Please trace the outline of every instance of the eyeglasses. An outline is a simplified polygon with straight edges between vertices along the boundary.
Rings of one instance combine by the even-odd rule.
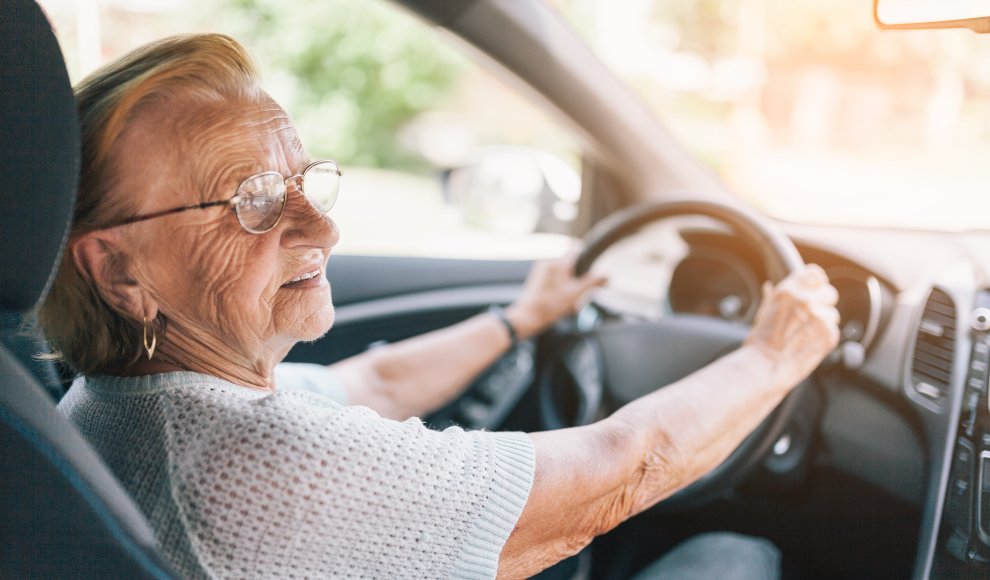
[[[264,172],[249,177],[240,184],[232,198],[225,200],[175,208],[154,213],[132,217],[115,223],[108,227],[120,226],[195,209],[203,209],[216,206],[232,206],[240,224],[248,233],[259,234],[268,232],[278,224],[287,204],[288,182],[298,180],[300,190],[313,206],[322,213],[328,212],[334,204],[338,194],[341,172],[335,160],[324,159],[316,161],[307,166],[302,173],[283,178],[280,173],[273,171]]]

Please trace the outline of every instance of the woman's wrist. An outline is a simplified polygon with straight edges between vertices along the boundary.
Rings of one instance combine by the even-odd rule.
[[[774,388],[787,392],[797,384],[791,378],[792,373],[787,370],[787,361],[782,360],[778,353],[770,347],[759,343],[745,343],[738,351],[744,353],[755,372],[766,378],[766,384]]]
[[[515,331],[517,341],[522,341],[527,339],[532,336],[537,334],[545,328],[546,324],[526,306],[514,303],[503,310],[505,318],[512,326]]]
[[[510,348],[515,348],[519,342],[519,338],[515,328],[512,323],[507,317],[503,308],[500,304],[492,304],[489,308],[487,312],[502,324],[506,331],[510,340]]]

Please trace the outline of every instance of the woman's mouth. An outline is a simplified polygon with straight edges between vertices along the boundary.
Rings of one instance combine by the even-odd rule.
[[[282,287],[308,287],[318,285],[322,282],[321,270],[319,268],[299,276],[282,285]]]

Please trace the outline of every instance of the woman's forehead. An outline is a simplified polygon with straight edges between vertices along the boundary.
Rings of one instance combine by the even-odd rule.
[[[139,169],[131,174],[147,183],[165,183],[149,177],[147,167],[162,166],[169,181],[178,180],[180,187],[156,187],[152,189],[168,197],[171,204],[176,205],[178,197],[187,196],[181,203],[191,204],[230,198],[242,181],[255,174],[273,170],[286,176],[303,171],[309,160],[290,116],[270,98],[205,103],[175,102],[166,110],[134,125],[137,131],[146,137],[129,148],[124,142],[124,156],[132,158],[124,166]],[[155,209],[168,204],[163,201],[154,201],[155,195],[145,199],[149,209]],[[165,163],[148,162],[157,159]]]
[[[223,182],[240,181],[254,174],[265,171],[276,171],[287,175],[302,171],[308,162],[308,156],[287,113],[278,106],[261,106],[239,110],[228,110],[222,119],[213,126],[205,147],[199,148],[203,153],[207,171]]]
[[[224,121],[220,123],[213,135],[218,162],[238,164],[256,162],[265,164],[265,170],[279,170],[284,166],[291,170],[296,163],[306,162],[306,153],[290,117],[282,108],[276,107],[260,107],[231,111]],[[271,163],[277,163],[280,167],[271,167]]]

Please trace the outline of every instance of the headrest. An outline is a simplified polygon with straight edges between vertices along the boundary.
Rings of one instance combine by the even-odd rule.
[[[0,16],[0,181],[0,310],[29,310],[44,298],[59,263],[73,214],[80,161],[80,140],[76,106],[62,54],[50,24],[40,7],[32,0],[4,0]]]

